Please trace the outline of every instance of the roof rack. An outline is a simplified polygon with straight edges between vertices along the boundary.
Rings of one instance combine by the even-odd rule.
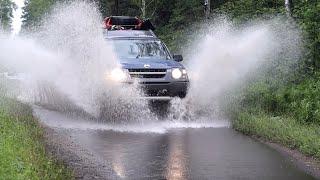
[[[137,18],[139,17],[120,16],[109,16],[111,17],[106,17],[104,20],[104,28],[108,30],[153,30],[154,32],[155,28],[149,19],[144,20]]]

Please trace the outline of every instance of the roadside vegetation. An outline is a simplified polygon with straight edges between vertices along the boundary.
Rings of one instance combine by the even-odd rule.
[[[54,160],[46,154],[43,136],[44,131],[39,125],[37,119],[34,118],[32,114],[32,109],[27,105],[20,103],[15,100],[0,96],[0,171],[1,179],[72,179],[72,172],[67,169],[61,164]]]
[[[234,119],[233,124],[234,128],[239,131],[251,136],[265,140],[282,144],[283,145],[292,149],[296,149],[306,155],[311,156],[317,159],[320,159],[320,134],[319,132],[320,126],[314,124],[312,125],[302,124],[295,119],[291,117],[277,116],[273,116],[269,114],[262,112],[260,114],[256,113],[256,112],[252,114],[247,112],[243,112],[236,115],[239,115]]]
[[[290,71],[279,79],[274,75],[278,74],[267,73],[253,81],[248,83],[238,94],[233,102],[237,102],[229,106],[234,128],[246,134],[262,138],[271,141],[276,142],[291,148],[296,149],[305,154],[311,156],[320,160],[320,68],[320,15],[320,1],[293,1],[292,18],[297,22],[298,26],[303,32],[304,40],[303,45],[305,49],[301,58]],[[279,4],[275,4],[269,9],[265,0],[255,4],[256,11],[253,11],[253,4],[243,4],[242,10],[233,10],[232,7],[242,7],[237,5],[241,1],[236,1],[225,5],[221,8],[225,10],[230,14],[238,21],[248,20],[251,16],[254,17],[265,14],[262,12],[284,12],[283,6]]]

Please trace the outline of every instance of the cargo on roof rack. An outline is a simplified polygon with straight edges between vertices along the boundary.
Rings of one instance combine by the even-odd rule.
[[[145,20],[140,19],[136,17],[122,16],[109,16],[111,17],[106,17],[104,20],[104,24],[105,24],[104,28],[108,30],[155,30],[154,26],[152,24],[149,19]]]

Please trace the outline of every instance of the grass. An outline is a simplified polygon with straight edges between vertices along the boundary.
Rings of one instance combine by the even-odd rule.
[[[270,141],[278,143],[290,148],[299,150],[301,152],[306,155],[311,156],[319,160],[320,160],[320,126],[313,124],[303,124],[292,118],[288,117],[273,117],[267,114],[263,113],[255,114],[251,114],[246,112],[242,112],[233,122],[233,126],[236,130],[241,132],[247,135],[255,136]]]
[[[14,100],[0,97],[0,175],[0,179],[72,179],[72,172],[64,167],[63,165],[57,162],[50,157],[48,157],[45,151],[43,139],[43,131],[39,125],[37,120],[33,117],[31,108]]]

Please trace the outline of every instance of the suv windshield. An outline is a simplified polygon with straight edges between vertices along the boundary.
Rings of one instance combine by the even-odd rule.
[[[137,59],[141,58],[156,59],[171,59],[171,58],[167,50],[161,41],[157,40],[141,39],[129,39],[121,40],[123,39],[119,39],[117,40],[113,40],[112,43],[115,51],[119,58],[128,58]]]

